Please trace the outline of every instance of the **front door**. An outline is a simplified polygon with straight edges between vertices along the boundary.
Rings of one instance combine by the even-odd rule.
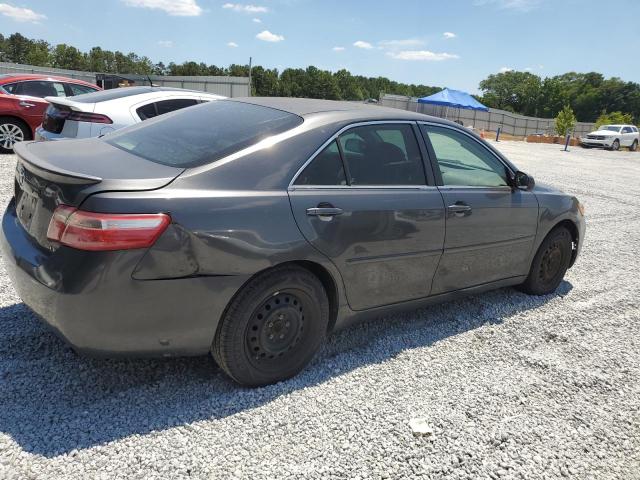
[[[435,157],[434,166],[446,208],[446,236],[443,256],[434,279],[433,294],[441,293],[526,274],[529,269],[529,261],[537,230],[538,204],[536,196],[531,192],[511,188],[507,179],[507,167],[497,156],[476,139],[460,130],[448,127],[424,124],[422,129],[431,152]]]
[[[425,297],[430,294],[432,279],[442,253],[444,238],[444,203],[436,186],[427,184],[423,161],[416,137],[417,127],[409,122],[373,123],[350,128],[328,144],[306,167],[295,180],[289,190],[290,199],[297,224],[305,238],[336,265],[342,276],[349,304],[354,311]]]

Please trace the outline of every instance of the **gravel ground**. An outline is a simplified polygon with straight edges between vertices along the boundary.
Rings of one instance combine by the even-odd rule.
[[[0,266],[0,479],[58,478],[409,478],[533,478],[640,479],[640,283],[638,279],[640,231],[640,154],[575,149],[565,154],[558,146],[503,142],[497,146],[539,181],[550,183],[578,196],[587,205],[588,231],[581,257],[555,295],[533,298],[508,288],[372,322],[334,335],[312,365],[295,380],[256,390],[240,389],[219,372],[210,358],[115,361],[80,358],[41,325],[21,303]],[[14,156],[0,157],[0,202],[4,206],[11,196]],[[409,423],[413,419],[426,433],[415,437]]]

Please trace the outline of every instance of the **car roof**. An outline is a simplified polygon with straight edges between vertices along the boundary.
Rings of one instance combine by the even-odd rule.
[[[442,119],[414,112],[359,102],[283,97],[237,97],[229,100],[242,102],[276,109],[288,112],[304,118],[311,116],[339,116],[342,120],[346,119],[361,120],[424,120],[435,121],[439,123],[451,123]]]
[[[126,87],[107,90],[74,96],[72,101],[80,103],[97,103],[119,99],[138,95],[159,93],[164,94],[175,92],[176,94],[185,93],[209,96],[214,96],[211,93],[199,91],[168,87],[135,86],[133,87]]]
[[[3,84],[19,81],[34,80],[43,80],[60,81],[68,83],[80,84],[94,87],[95,88],[99,88],[95,84],[82,80],[68,77],[42,74],[36,74],[17,73],[13,74],[0,74],[0,85]]]

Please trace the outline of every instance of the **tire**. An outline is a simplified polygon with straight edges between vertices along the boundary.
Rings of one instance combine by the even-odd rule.
[[[638,140],[634,140],[632,144],[629,148],[629,150],[633,152],[637,151],[638,145]]]
[[[620,148],[620,143],[618,139],[617,139],[612,143],[611,150],[614,151],[618,151]]]
[[[329,321],[329,302],[325,289],[317,277],[305,269],[295,266],[283,266],[266,272],[253,279],[241,289],[228,306],[220,322],[211,348],[213,357],[221,368],[234,380],[241,385],[254,387],[272,384],[292,377],[298,373],[309,363],[324,341]]]
[[[557,227],[549,233],[540,246],[535,256],[529,273],[527,278],[523,284],[519,286],[519,290],[532,295],[545,295],[554,292],[561,282],[570,264],[572,255],[572,238],[570,233],[566,227]]]
[[[17,119],[9,117],[0,117],[0,153],[7,154],[13,152],[13,146],[17,141],[31,140],[31,131],[25,123]]]

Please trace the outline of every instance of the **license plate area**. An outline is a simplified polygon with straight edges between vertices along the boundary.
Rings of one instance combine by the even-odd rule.
[[[18,218],[22,226],[29,232],[38,203],[38,197],[31,195],[25,191],[22,191],[17,203],[16,209]]]

